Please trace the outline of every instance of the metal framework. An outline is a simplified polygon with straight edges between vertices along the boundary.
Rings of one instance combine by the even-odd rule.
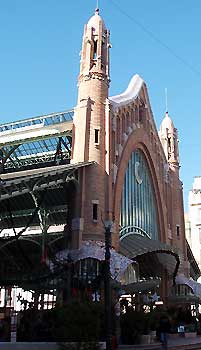
[[[72,141],[73,118],[74,110],[69,110],[62,112],[49,114],[10,123],[0,125],[0,253],[0,284],[5,286],[16,285],[29,289],[47,291],[62,282],[66,272],[61,264],[57,264],[56,272],[52,273],[47,261],[54,261],[57,252],[67,244],[71,233],[71,220],[75,193],[79,185],[79,180],[82,172],[81,168],[93,163],[70,164]]]
[[[70,231],[65,232],[65,226],[68,226],[67,230],[70,230],[68,218],[72,209],[75,192],[79,182],[81,168],[94,164],[93,162],[83,162],[85,163],[60,165],[31,170],[7,173],[1,175],[0,196],[0,253],[1,251],[0,285],[18,285],[33,289],[48,290],[48,288],[52,288],[52,284],[57,285],[61,279],[61,275],[65,272],[59,263],[56,270],[56,277],[50,270],[47,264],[40,265],[48,259],[54,262],[57,251],[65,247]],[[36,232],[32,232],[37,228]]]
[[[69,165],[60,165],[41,169],[29,170],[25,172],[14,173],[6,174],[2,174],[0,186],[0,201],[18,196],[25,194],[41,191],[45,189],[57,188],[68,181],[74,176],[75,170],[86,165],[91,164],[91,162],[86,162],[75,165],[67,164]]]
[[[40,116],[6,124],[0,125],[0,173],[23,170],[29,168],[33,168],[50,165],[66,163],[70,161],[71,154],[73,117],[74,111],[70,110],[68,111],[61,112]]]

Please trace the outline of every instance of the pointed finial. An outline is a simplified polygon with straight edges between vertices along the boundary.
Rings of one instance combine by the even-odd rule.
[[[166,113],[168,113],[168,99],[167,92],[167,88],[165,88],[165,99],[166,109]]]
[[[96,2],[96,6],[95,13],[98,14],[99,14],[99,1],[97,0]]]

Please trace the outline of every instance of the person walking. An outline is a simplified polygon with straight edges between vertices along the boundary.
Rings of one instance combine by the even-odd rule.
[[[171,327],[169,319],[167,316],[168,315],[162,315],[160,319],[159,328],[160,340],[162,345],[161,349],[167,350],[168,348],[168,337],[170,330]]]

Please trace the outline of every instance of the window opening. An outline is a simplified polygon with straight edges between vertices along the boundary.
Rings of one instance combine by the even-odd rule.
[[[97,41],[94,41],[94,48],[93,55],[93,59],[96,59],[97,57]]]
[[[93,203],[93,220],[96,221],[98,220],[98,204],[94,203]]]
[[[201,228],[197,229],[199,230],[199,242],[201,245]]]
[[[171,153],[171,139],[169,136],[167,140],[168,142],[168,153]]]
[[[95,144],[99,144],[99,129],[95,129],[95,139],[94,142],[95,140]]]
[[[178,238],[180,235],[180,226],[178,224],[176,227],[176,234]]]

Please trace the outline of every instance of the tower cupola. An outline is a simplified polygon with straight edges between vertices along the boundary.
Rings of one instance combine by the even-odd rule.
[[[106,148],[106,130],[109,128],[106,125],[106,113],[108,97],[109,84],[110,80],[109,73],[109,60],[110,38],[110,33],[107,29],[102,18],[99,14],[99,10],[96,8],[95,13],[84,27],[80,66],[80,73],[78,79],[78,99],[74,117],[74,140],[73,155],[72,162],[89,161],[94,161],[101,165],[105,169]]]
[[[104,22],[102,18],[99,14],[99,10],[100,9],[96,8],[95,13],[89,20],[87,26],[88,28],[92,28],[93,33],[94,35],[99,32],[99,27],[102,26],[102,31],[104,32],[106,29]]]
[[[169,131],[169,132],[174,130],[174,125],[172,119],[170,117],[168,111],[167,113],[166,111],[165,116],[162,122],[160,127],[160,131],[164,131],[168,129]]]
[[[109,76],[109,52],[110,44],[109,40],[110,34],[106,27],[104,22],[102,18],[99,14],[99,9],[95,9],[95,14],[91,17],[86,25],[85,24],[82,46],[81,59],[80,70],[79,83],[84,80],[91,78],[91,77],[105,80],[109,86],[110,77]]]

